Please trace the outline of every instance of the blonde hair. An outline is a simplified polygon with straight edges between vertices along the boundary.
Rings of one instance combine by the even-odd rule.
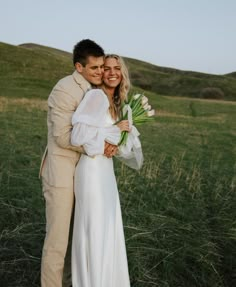
[[[114,107],[115,111],[114,111],[116,116],[120,116],[121,110],[121,106],[123,102],[127,99],[127,97],[130,87],[130,82],[128,70],[123,58],[115,54],[108,54],[106,55],[105,56],[105,60],[108,58],[113,58],[117,60],[120,65],[121,69],[122,79],[119,85],[116,87],[113,99]]]

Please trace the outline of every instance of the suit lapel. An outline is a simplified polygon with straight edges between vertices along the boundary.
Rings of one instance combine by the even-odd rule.
[[[75,70],[73,74],[72,74],[74,79],[79,86],[80,84],[80,86],[84,93],[86,93],[90,88],[91,90],[91,84],[80,74]]]

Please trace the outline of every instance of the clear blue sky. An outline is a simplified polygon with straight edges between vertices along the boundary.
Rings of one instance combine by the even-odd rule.
[[[215,74],[222,74],[236,71],[236,0],[119,0],[115,1],[99,0],[0,0],[0,41],[15,45],[32,42],[60,49],[71,52],[75,43],[82,39],[87,38],[93,39],[103,47],[106,51],[145,61],[158,65],[185,70],[197,71]]]

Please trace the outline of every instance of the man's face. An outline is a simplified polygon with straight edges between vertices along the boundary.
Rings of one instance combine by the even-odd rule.
[[[102,78],[104,70],[104,57],[97,57],[89,56],[87,60],[87,65],[86,63],[85,67],[78,63],[75,64],[76,70],[89,82],[94,85],[100,85],[102,82]]]

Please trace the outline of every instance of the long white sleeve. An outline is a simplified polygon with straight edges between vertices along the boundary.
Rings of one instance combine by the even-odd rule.
[[[86,152],[90,156],[100,155],[104,154],[104,145],[106,141],[112,144],[117,145],[120,139],[120,129],[116,126],[111,123],[107,124],[106,120],[109,106],[109,102],[106,96],[102,90],[98,89],[93,89],[87,93],[74,114],[72,118],[72,123],[73,127],[71,137],[71,143],[75,146],[83,146]]]
[[[132,126],[131,132],[129,132],[126,144],[124,145],[120,145],[119,148],[118,153],[116,156],[117,160],[118,159],[126,165],[133,169],[140,170],[143,164],[143,155],[142,150],[141,143],[139,139],[139,133],[135,126]]]

